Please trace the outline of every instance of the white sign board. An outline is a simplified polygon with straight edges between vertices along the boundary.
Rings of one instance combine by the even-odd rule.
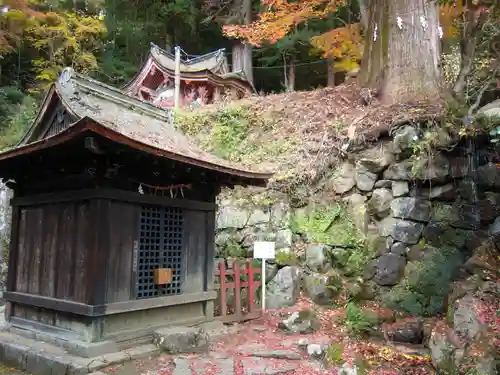
[[[253,257],[257,259],[274,259],[275,257],[275,243],[273,242],[261,241],[256,241],[254,244],[254,248]]]
[[[266,259],[275,259],[275,243],[266,241],[256,241],[254,244],[254,250],[253,255],[255,259],[262,259],[261,280],[262,284],[261,293],[262,291],[261,302],[261,307],[263,312],[265,312],[266,307]]]

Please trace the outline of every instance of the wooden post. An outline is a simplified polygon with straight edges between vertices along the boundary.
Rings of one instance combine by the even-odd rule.
[[[266,306],[265,302],[266,294],[266,260],[264,257],[262,260],[261,279],[261,303],[262,313],[265,313]]]
[[[219,271],[220,299],[220,312],[222,317],[226,316],[227,314],[227,308],[226,287],[227,289],[226,280],[226,274],[225,263],[223,262],[219,262],[218,267],[219,265]]]
[[[250,314],[254,312],[255,312],[255,291],[254,276],[254,272],[253,265],[251,260],[247,260],[246,265],[247,272],[248,278],[248,309]]]
[[[180,105],[180,47],[176,45],[175,50],[175,82],[174,101],[174,105],[175,109],[178,109]]]
[[[235,313],[239,318],[242,314],[241,301],[241,285],[240,287],[241,277],[239,263],[237,260],[233,263],[234,279],[234,287],[235,289],[234,294],[235,302],[234,307]]]

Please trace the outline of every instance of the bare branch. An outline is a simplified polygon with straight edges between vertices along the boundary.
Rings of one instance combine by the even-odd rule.
[[[227,10],[233,6],[233,0],[223,0],[225,1],[207,2],[209,1],[205,2],[207,3],[206,9],[207,8],[209,14],[206,18],[201,21],[202,24],[206,24],[211,22],[221,17],[222,14]]]
[[[475,54],[478,41],[478,35],[487,19],[487,13],[473,4],[472,0],[467,0],[467,9],[464,15],[464,27],[460,44],[461,52],[461,65],[460,70],[452,90],[453,94],[458,98],[464,100],[465,98],[465,90],[468,78],[472,71]]]
[[[498,63],[497,63],[495,68],[491,73],[490,79],[488,79],[478,92],[478,94],[474,103],[469,109],[468,111],[468,115],[470,116],[476,111],[480,104],[483,96],[486,91],[490,86],[496,79],[496,73],[500,71],[500,64]]]

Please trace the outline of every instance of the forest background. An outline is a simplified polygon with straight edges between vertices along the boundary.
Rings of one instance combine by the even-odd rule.
[[[366,34],[368,11],[364,1],[348,0],[305,0],[299,1],[271,0],[0,0],[0,149],[14,145],[35,115],[39,101],[48,85],[53,82],[63,67],[72,66],[78,71],[115,86],[123,85],[136,73],[146,56],[151,42],[169,50],[176,44],[183,49],[183,58],[187,59],[225,47],[231,63],[243,70],[254,85],[256,92],[263,93],[311,89],[323,86],[332,86],[342,81],[346,73],[357,72],[363,51],[363,34]],[[460,44],[465,31],[466,9],[484,9],[474,1],[441,1],[439,20],[443,52],[457,58],[458,71],[460,71],[460,53],[465,49]],[[489,46],[499,37],[498,26],[490,18],[489,26],[482,31]],[[489,56],[483,59],[486,72],[491,72],[492,48],[488,48]],[[485,13],[494,8],[484,7]]]

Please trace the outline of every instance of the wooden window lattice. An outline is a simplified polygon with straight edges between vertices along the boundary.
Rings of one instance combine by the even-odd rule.
[[[152,298],[170,295],[182,294],[183,256],[182,257],[183,234],[183,211],[179,208],[147,206],[143,206],[140,221],[140,230],[139,247],[137,257],[136,299]],[[154,282],[153,270],[159,268],[172,268],[172,279],[167,285],[156,285]]]

